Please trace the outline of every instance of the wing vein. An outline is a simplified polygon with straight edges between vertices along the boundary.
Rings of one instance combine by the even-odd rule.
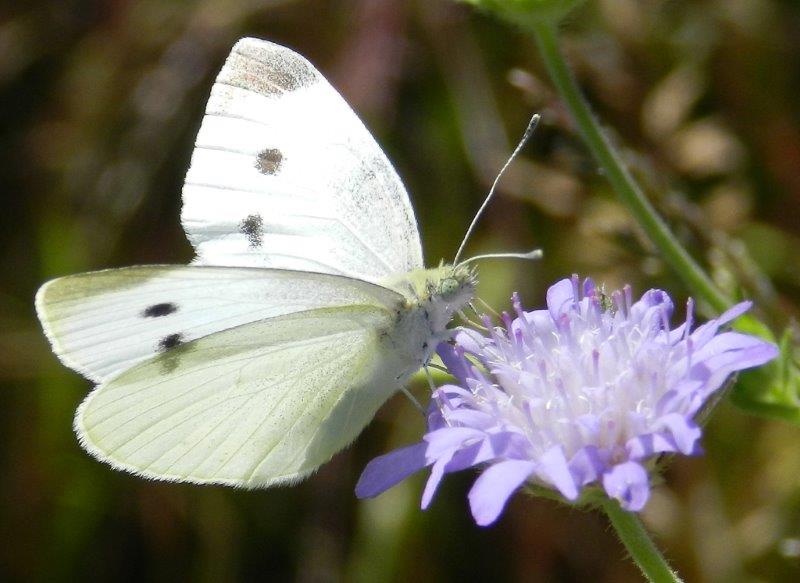
[[[281,438],[277,438],[257,463],[255,463],[247,476],[245,482],[248,483],[252,480],[259,468],[266,460],[275,448],[281,442]],[[284,435],[288,435],[297,424],[302,416],[298,415],[289,427],[284,431]],[[314,400],[314,404],[326,394],[320,391]],[[261,429],[266,421],[266,418],[256,429],[256,431]]]
[[[239,447],[228,455],[227,459],[220,463],[214,471],[215,475],[237,455],[245,445],[264,425],[268,420],[269,415],[264,415],[262,422],[244,439],[240,443]],[[269,448],[260,461],[256,463],[255,467],[246,481],[250,480],[257,469],[280,442],[282,438],[278,438]],[[301,413],[292,424],[283,434],[285,437],[303,416]],[[274,411],[285,399],[289,393],[287,392],[276,402],[271,411]],[[331,365],[335,364],[344,359],[340,357],[339,361],[328,363]],[[328,369],[336,370],[338,367],[329,366]],[[213,450],[218,450],[218,447]]]
[[[233,364],[242,361],[246,361],[251,359],[250,351],[245,352],[245,356],[222,363],[209,362],[204,366],[187,370],[179,375],[175,375],[159,380],[152,384],[144,386],[138,390],[133,392],[127,393],[113,400],[107,402],[99,406],[95,410],[95,414],[99,411],[117,403],[122,399],[134,396],[148,390],[153,389],[165,383],[170,383],[185,376],[214,369],[219,366]],[[327,338],[345,334],[344,332],[336,332],[329,334],[310,338],[303,341],[295,341],[291,346],[310,346]],[[286,347],[278,345],[262,349],[259,353],[261,356],[285,349]],[[106,418],[96,422],[96,425],[106,422],[118,415],[127,413],[123,410],[117,412]],[[131,421],[153,409],[148,409],[129,419]],[[190,389],[177,396],[180,398],[192,390]],[[251,348],[251,345],[247,345],[243,348]],[[156,359],[150,364],[155,365]],[[231,345],[232,348],[237,345]],[[165,356],[170,353],[165,353]]]

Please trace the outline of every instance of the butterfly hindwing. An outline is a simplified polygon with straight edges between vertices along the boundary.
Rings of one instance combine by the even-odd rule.
[[[346,307],[311,310],[251,323],[196,340],[134,367],[99,385],[82,404],[74,421],[82,444],[95,456],[115,466],[150,478],[255,487],[295,481],[305,476],[354,439],[397,386],[396,378],[406,365],[385,344],[386,332],[393,325],[394,314],[382,307],[353,305]]]
[[[394,169],[365,127],[341,97],[306,59],[285,47],[255,39],[242,39],[236,44],[213,86],[183,192],[182,222],[201,264],[265,267],[325,272],[374,281],[422,267],[422,253],[415,218],[406,192]]]

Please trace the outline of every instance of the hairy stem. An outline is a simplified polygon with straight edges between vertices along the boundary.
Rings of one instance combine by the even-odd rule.
[[[655,545],[637,515],[622,509],[616,500],[606,499],[602,504],[602,508],[608,517],[620,540],[624,544],[632,559],[649,581],[656,583],[674,583],[682,581],[679,577],[670,567],[666,560]]]
[[[667,263],[684,281],[693,293],[716,312],[721,312],[730,306],[730,300],[718,290],[709,277],[683,247],[646,197],[623,163],[619,154],[603,131],[582,94],[572,73],[565,60],[559,44],[556,23],[537,21],[528,24],[535,37],[543,59],[552,80],[573,118],[582,136],[620,199],[659,250]]]

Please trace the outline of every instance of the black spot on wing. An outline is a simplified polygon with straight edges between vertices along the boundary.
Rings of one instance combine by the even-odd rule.
[[[183,356],[190,350],[191,344],[186,341],[183,333],[173,333],[162,338],[158,343],[157,350],[161,353],[157,357],[157,361],[160,366],[160,371],[162,375],[168,375],[174,372],[178,367]]]
[[[176,312],[178,310],[178,306],[173,303],[161,303],[148,306],[142,313],[142,316],[148,318],[161,317],[169,315]]]
[[[239,226],[240,232],[247,238],[251,248],[257,248],[262,245],[263,225],[263,218],[258,214],[247,215],[241,222]]]
[[[158,350],[161,352],[165,352],[176,347],[184,343],[183,334],[179,333],[174,333],[166,336],[161,339],[158,344]]]
[[[283,156],[280,150],[272,148],[267,148],[257,154],[255,166],[260,173],[267,175],[275,175],[280,169],[283,160]]]

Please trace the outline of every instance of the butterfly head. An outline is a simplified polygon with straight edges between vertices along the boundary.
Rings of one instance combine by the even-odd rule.
[[[477,281],[474,269],[466,264],[456,265],[441,264],[439,267],[412,271],[400,277],[382,282],[389,287],[395,289],[406,297],[409,307],[426,304],[435,304],[438,312],[446,313],[448,319],[471,300],[474,296]]]
[[[428,291],[430,297],[439,299],[449,304],[455,305],[459,308],[471,300],[474,294],[477,281],[474,269],[465,265],[442,265],[435,270],[437,278],[431,279]]]
[[[438,292],[441,296],[446,297],[454,296],[460,289],[462,285],[460,281],[454,277],[448,277],[440,281],[439,289]]]
[[[420,305],[426,306],[431,316],[433,328],[444,328],[454,314],[470,302],[475,294],[475,288],[477,281],[474,269],[466,265],[441,265],[437,268],[425,270],[425,285],[418,297]]]

